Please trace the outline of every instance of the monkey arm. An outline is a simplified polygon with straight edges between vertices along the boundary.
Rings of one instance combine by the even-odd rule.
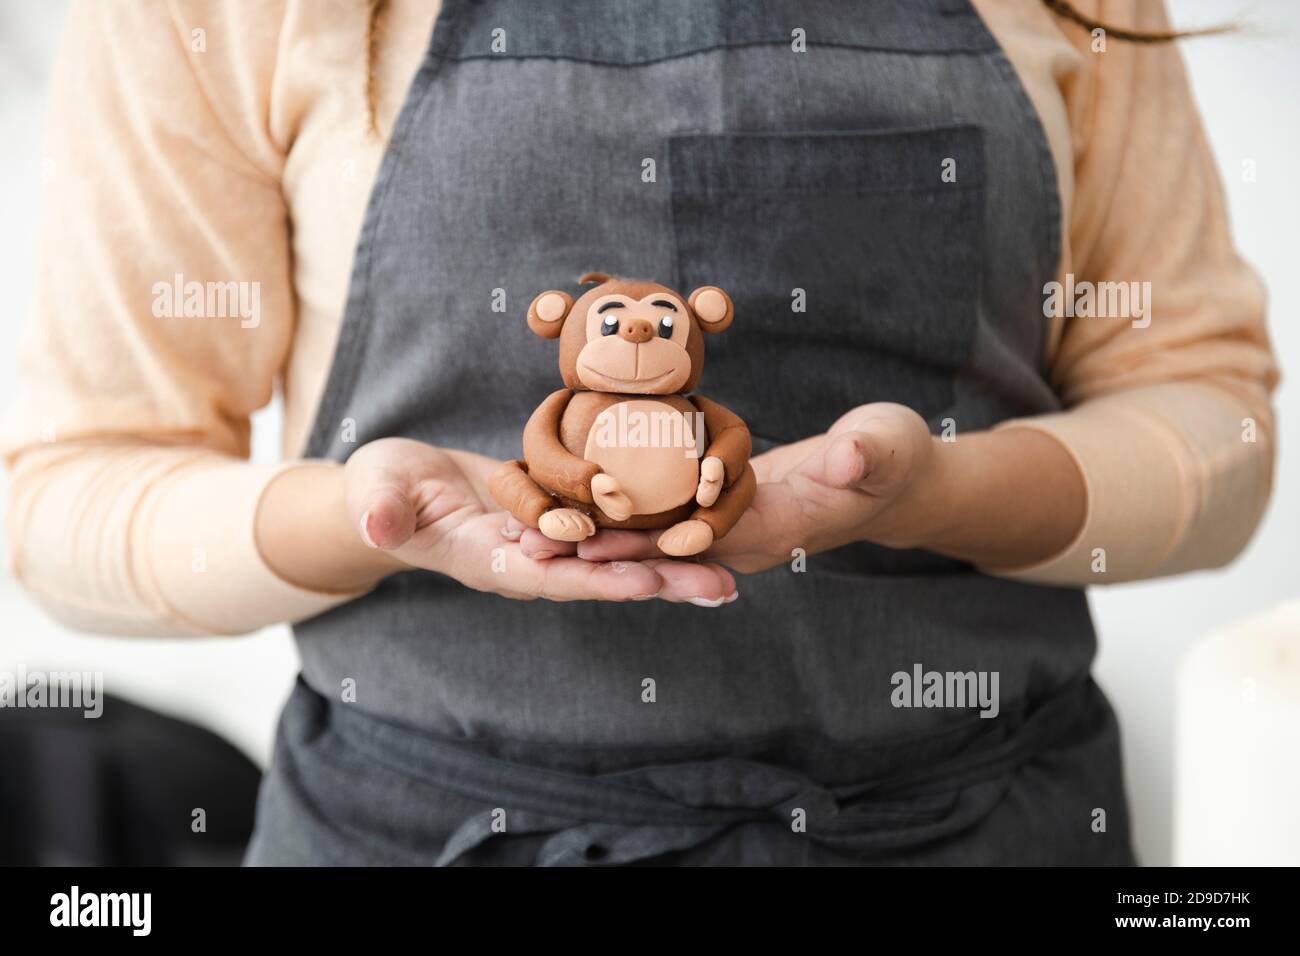
[[[709,438],[709,444],[704,457],[715,456],[722,460],[725,474],[724,487],[729,487],[744,473],[752,451],[751,437],[748,428],[740,417],[723,406],[699,395],[694,395],[690,400],[704,416],[704,422]]]
[[[564,497],[590,504],[593,500],[590,484],[593,477],[602,471],[599,466],[575,455],[566,449],[560,441],[560,421],[573,395],[571,389],[560,389],[552,394],[539,405],[525,426],[523,437],[523,449],[529,475],[542,486]]]

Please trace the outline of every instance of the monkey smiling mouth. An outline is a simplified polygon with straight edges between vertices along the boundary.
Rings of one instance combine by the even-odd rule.
[[[584,364],[579,370],[585,372],[601,380],[619,387],[628,386],[637,386],[640,390],[654,389],[666,383],[678,374],[679,370],[674,368],[663,374],[650,378],[623,379],[603,373],[598,370]]]

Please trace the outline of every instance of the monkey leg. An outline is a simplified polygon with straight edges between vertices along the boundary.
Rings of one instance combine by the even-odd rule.
[[[495,501],[505,510],[529,527],[540,531],[547,537],[557,541],[579,542],[593,535],[596,529],[591,517],[573,508],[562,507],[560,502],[529,475],[526,462],[514,460],[505,462],[489,479],[488,488]]]
[[[505,462],[489,479],[488,489],[494,500],[506,511],[529,527],[537,529],[542,515],[559,504],[554,497],[529,476],[526,462],[514,460]]]
[[[735,525],[753,500],[757,487],[756,474],[747,462],[744,473],[729,487],[723,490],[713,506],[697,508],[688,519],[670,527],[658,538],[657,545],[665,553],[674,556],[687,556],[701,553],[712,545],[713,541],[726,535]]]

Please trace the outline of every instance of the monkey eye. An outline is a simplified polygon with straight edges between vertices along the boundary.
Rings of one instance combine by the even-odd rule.
[[[608,335],[615,334],[618,330],[618,320],[612,316],[606,316],[603,320],[600,330],[602,335]]]
[[[673,331],[674,322],[672,316],[665,316],[660,320],[658,331],[659,336],[663,338],[671,338]]]

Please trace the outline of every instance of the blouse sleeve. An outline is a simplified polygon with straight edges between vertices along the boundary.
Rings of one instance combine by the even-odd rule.
[[[1271,489],[1275,425],[1269,397],[1279,378],[1265,326],[1265,292],[1259,278],[1234,250],[1215,164],[1194,103],[1177,44],[1134,44],[1110,38],[1104,52],[1093,52],[1088,33],[1069,24],[1063,28],[1087,60],[1086,73],[1072,84],[1067,96],[1074,144],[1074,200],[1067,235],[1076,306],[1086,313],[1085,282],[1109,298],[1114,288],[1101,283],[1123,283],[1148,300],[1117,318],[1067,317],[1051,363],[1052,382],[1065,404],[1064,412],[1005,422],[1002,427],[1030,427],[1051,434],[1069,449],[1087,483],[1088,505],[1084,528],[1064,551],[1034,566],[988,572],[1042,583],[1078,585],[1124,581],[1221,566],[1241,552],[1264,512]],[[1162,4],[1136,0],[1075,5],[1103,21],[1149,31],[1170,28]],[[1229,38],[1191,42],[1234,42]]]
[[[3,452],[12,475],[7,534],[11,570],[28,591],[62,621],[77,628],[115,633],[234,633],[313,614],[345,598],[301,590],[277,577],[259,555],[253,535],[254,517],[263,489],[277,468],[248,463],[251,413],[269,401],[295,327],[287,213],[278,182],[284,157],[266,132],[281,4],[205,6],[205,23],[187,23],[172,5],[156,0],[117,4],[87,0],[71,9],[52,84],[34,308],[20,350],[19,394],[5,424]]]

